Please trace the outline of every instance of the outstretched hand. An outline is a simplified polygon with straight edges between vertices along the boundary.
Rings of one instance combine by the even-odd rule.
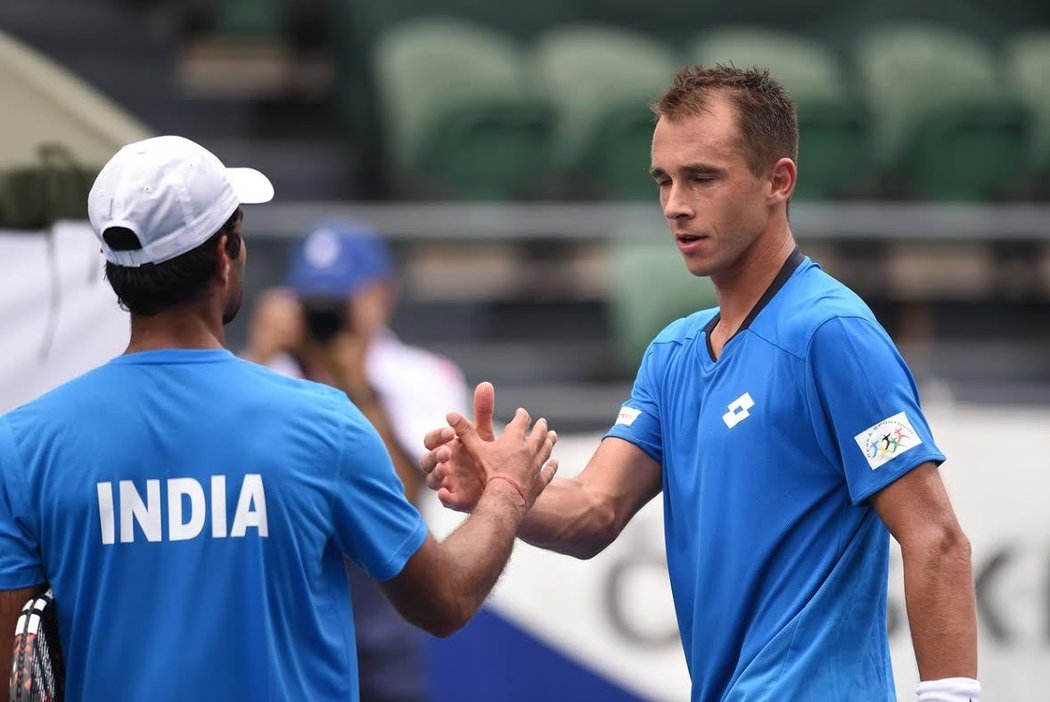
[[[427,485],[438,493],[439,500],[448,508],[468,512],[476,505],[489,481],[500,476],[521,486],[528,508],[553,478],[557,468],[557,459],[549,459],[558,434],[549,430],[545,419],[540,419],[533,425],[527,412],[520,408],[497,440],[493,427],[494,389],[491,383],[483,382],[477,386],[474,395],[474,422],[457,413],[450,413],[447,418],[449,426],[429,432],[424,440],[427,451],[419,464],[427,476]]]

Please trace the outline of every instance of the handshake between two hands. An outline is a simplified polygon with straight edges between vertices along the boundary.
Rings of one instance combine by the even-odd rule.
[[[558,468],[557,459],[550,457],[558,436],[542,417],[533,424],[526,410],[519,408],[501,436],[496,437],[493,426],[494,389],[491,383],[483,382],[477,386],[474,395],[474,422],[454,412],[447,415],[448,426],[433,430],[426,435],[424,443],[427,450],[420,462],[428,487],[436,491],[443,506],[462,512],[472,512],[490,481],[502,481],[515,487],[528,510],[553,478]]]

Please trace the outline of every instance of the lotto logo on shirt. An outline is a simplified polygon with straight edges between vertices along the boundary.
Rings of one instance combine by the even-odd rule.
[[[876,469],[900,455],[923,443],[904,412],[900,412],[859,433],[854,437],[872,470]]]

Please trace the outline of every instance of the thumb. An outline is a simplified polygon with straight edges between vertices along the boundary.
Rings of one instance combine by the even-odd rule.
[[[557,472],[559,464],[557,458],[550,458],[540,470],[540,475],[543,487],[545,487],[550,484]]]
[[[494,386],[489,382],[485,381],[478,385],[474,394],[474,414],[477,431],[480,437],[486,440],[494,440],[495,436],[493,424],[494,404]]]

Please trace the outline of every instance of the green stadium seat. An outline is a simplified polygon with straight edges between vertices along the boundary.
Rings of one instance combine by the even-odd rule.
[[[907,194],[934,199],[961,200],[1000,198],[1012,194],[1024,178],[1028,143],[1028,117],[1022,106],[1009,95],[988,49],[975,39],[943,27],[918,23],[902,23],[881,26],[867,32],[857,43],[855,55],[862,86],[875,117],[876,148],[886,174],[902,183]]]
[[[284,29],[284,4],[282,0],[223,0],[219,6],[216,21],[216,32],[223,36],[250,39],[281,39]]]
[[[658,42],[626,30],[588,25],[571,25],[552,30],[538,38],[532,56],[533,75],[538,85],[554,104],[558,118],[556,145],[558,164],[567,178],[592,191],[587,194],[618,199],[654,199],[656,190],[648,173],[653,120],[648,104],[662,93],[674,74],[675,62],[669,50]]]
[[[709,278],[699,278],[691,274],[676,249],[670,233],[665,231],[660,238],[647,233],[643,240],[617,239],[607,244],[611,285],[609,302],[615,342],[618,354],[626,367],[636,368],[647,346],[663,328],[676,319],[700,310],[717,306],[714,287]]]
[[[798,35],[762,28],[734,27],[704,33],[693,42],[689,58],[699,64],[729,63],[741,67],[765,67],[783,84],[797,107],[800,131],[800,177],[794,195],[801,198],[832,198],[864,192],[871,184],[872,166],[868,127],[868,116],[858,96],[848,91],[839,65],[833,54],[822,45]]]
[[[1043,186],[1043,194],[1049,186],[1045,184],[1050,177],[1050,31],[1026,33],[1011,40],[1006,49],[1006,65],[1010,84],[1017,99],[1023,102],[1029,110],[1032,120],[1031,163]]]
[[[516,45],[501,35],[474,24],[450,19],[435,18],[410,21],[393,27],[378,40],[375,58],[376,78],[389,148],[399,171],[394,187],[427,189],[434,194],[471,199],[505,199],[532,195],[547,176],[554,115],[549,105],[529,89],[523,56]]]

